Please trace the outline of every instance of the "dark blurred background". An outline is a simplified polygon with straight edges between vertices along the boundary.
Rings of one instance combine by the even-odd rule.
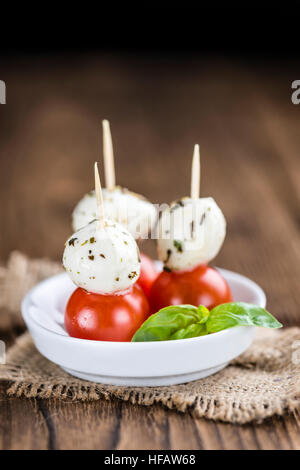
[[[238,8],[228,4],[227,8],[179,8],[175,7],[134,9],[82,10],[81,22],[64,21],[57,10],[45,11],[44,22],[22,23],[22,28],[8,21],[0,36],[0,77],[7,85],[7,103],[0,106],[0,202],[1,212],[0,257],[3,262],[15,248],[33,257],[60,258],[64,241],[71,232],[71,211],[81,196],[93,187],[93,161],[102,159],[101,120],[105,117],[111,121],[114,142],[117,182],[157,202],[167,202],[189,193],[191,160],[194,143],[200,143],[202,168],[201,191],[203,196],[213,196],[224,211],[228,225],[228,235],[215,264],[252,276],[266,290],[273,313],[293,324],[298,317],[299,272],[299,193],[300,105],[291,104],[292,82],[300,77],[299,42],[298,34],[299,10],[294,6],[281,9],[274,7]],[[142,249],[155,257],[155,247],[146,241]]]

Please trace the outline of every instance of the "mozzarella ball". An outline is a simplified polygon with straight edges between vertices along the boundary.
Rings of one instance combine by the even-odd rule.
[[[164,263],[165,267],[171,270],[184,270],[191,269],[200,264],[205,264],[212,260],[218,253],[223,243],[226,233],[226,222],[223,213],[212,197],[194,199],[188,198],[183,198],[182,200],[172,203],[170,207],[163,211],[160,218],[158,226],[158,257]]]
[[[115,221],[125,226],[135,239],[146,238],[150,230],[155,224],[157,216],[157,212],[154,205],[139,195],[118,186],[112,190],[102,189],[104,209],[105,214]],[[82,198],[74,209],[72,217],[73,219],[73,229],[77,231],[96,218],[96,214],[97,206],[95,192],[91,191]]]
[[[63,265],[74,283],[90,292],[101,294],[106,294],[121,293],[127,290],[135,283],[139,276],[140,272],[140,260],[139,251],[136,242],[128,231],[123,226],[105,218],[105,224],[103,229],[98,229],[98,221],[94,221],[73,234],[66,242],[63,257]]]

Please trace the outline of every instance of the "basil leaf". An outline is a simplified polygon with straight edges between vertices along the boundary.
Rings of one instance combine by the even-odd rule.
[[[206,323],[208,318],[209,318],[210,314],[209,310],[205,307],[203,305],[199,305],[197,309],[199,317],[200,317],[199,323],[202,324],[202,323]]]
[[[190,325],[175,332],[169,339],[172,340],[184,339],[196,337],[206,335],[208,334],[207,331],[205,324],[195,323]]]
[[[197,336],[204,330],[202,325],[192,328],[191,327],[206,318],[207,314],[205,307],[200,309],[191,305],[180,305],[178,306],[173,306],[165,307],[149,317],[135,333],[131,341],[133,342],[150,341],[163,341],[167,340],[185,338]],[[178,338],[173,336],[177,334]]]
[[[269,312],[262,308],[252,304],[241,302],[234,302],[220,305],[214,308],[210,311],[202,305],[198,307],[190,305],[182,305],[165,307],[148,318],[136,332],[131,341],[133,342],[156,341],[161,341],[191,338],[205,335],[237,326],[254,326],[272,328],[279,328],[283,325],[275,319]]]
[[[275,319],[271,314],[264,309],[256,305],[242,302],[234,302],[220,305],[212,309],[206,323],[207,331],[210,333],[216,332],[236,326],[254,326],[270,328],[279,328],[283,325]]]

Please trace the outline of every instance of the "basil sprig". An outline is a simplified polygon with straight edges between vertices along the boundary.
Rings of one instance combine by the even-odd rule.
[[[237,326],[254,326],[270,328],[279,328],[283,325],[275,319],[271,314],[264,309],[256,305],[243,302],[232,302],[217,306],[210,311],[205,307],[201,305],[197,307],[190,305],[182,305],[165,307],[149,317],[136,332],[131,340],[132,342],[161,341],[190,338],[209,334]]]
[[[230,303],[222,304],[212,309],[206,324],[208,332],[216,332],[236,326],[253,326],[269,328],[281,328],[282,324],[275,319],[272,315],[263,308],[259,307],[256,305],[243,302],[232,302]]]
[[[209,310],[202,306],[196,307],[191,305],[167,306],[148,318],[137,331],[131,341],[158,341],[188,338],[205,334],[207,334],[205,326],[204,326],[209,314]]]

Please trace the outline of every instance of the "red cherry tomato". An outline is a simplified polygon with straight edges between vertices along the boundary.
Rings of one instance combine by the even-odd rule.
[[[135,284],[132,287],[129,292],[123,295],[102,295],[88,292],[81,288],[77,288],[71,296],[68,302],[65,313],[65,328],[70,336],[85,339],[105,341],[130,341],[133,335],[149,315],[149,304],[147,299],[141,288]]]
[[[205,265],[198,265],[195,269],[188,271],[174,271],[170,272],[162,271],[152,286],[150,294],[150,299],[151,309],[153,313],[164,307],[170,305],[191,304],[197,306],[201,304],[210,309],[220,304],[232,301],[232,297],[230,289],[226,281],[217,270]]]
[[[156,268],[154,263],[151,258],[143,253],[140,253],[141,261],[141,272],[139,278],[137,282],[143,290],[146,295],[149,296],[150,290],[153,283],[159,274]]]

